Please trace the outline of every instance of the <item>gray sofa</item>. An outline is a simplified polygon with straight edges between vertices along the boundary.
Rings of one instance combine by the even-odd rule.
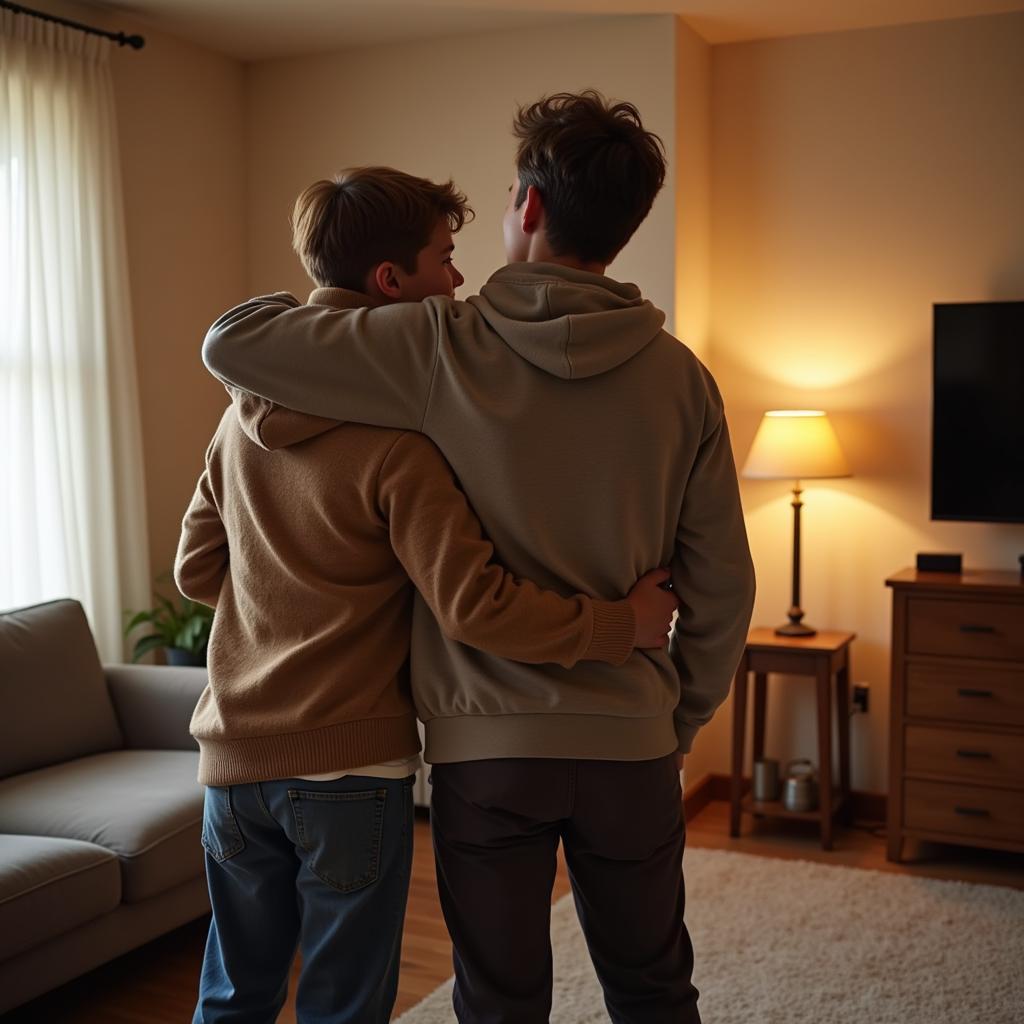
[[[201,841],[203,790],[196,780],[199,753],[187,730],[192,710],[206,682],[205,669],[101,665],[83,609],[76,601],[63,600],[0,614],[0,1014],[208,911]]]

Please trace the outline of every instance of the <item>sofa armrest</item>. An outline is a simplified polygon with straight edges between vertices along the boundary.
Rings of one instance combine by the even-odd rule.
[[[129,665],[104,665],[104,671],[112,701],[124,735],[126,749],[197,749],[197,744],[189,733],[189,726],[195,706],[208,681],[207,671],[202,668]]]

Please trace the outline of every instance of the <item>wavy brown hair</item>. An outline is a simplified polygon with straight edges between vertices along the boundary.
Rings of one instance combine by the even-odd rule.
[[[520,185],[514,206],[521,207],[528,186],[535,186],[543,199],[547,238],[555,253],[606,265],[621,250],[645,218],[664,182],[666,170],[665,146],[657,135],[645,129],[636,106],[627,102],[612,103],[593,89],[578,94],[558,92],[518,110],[512,129],[519,142],[516,161]]]
[[[342,287],[363,292],[368,272],[385,260],[398,263],[410,274],[416,271],[418,253],[426,246],[439,221],[444,219],[453,234],[474,216],[465,196],[450,181],[441,185],[388,167],[354,167],[341,172],[332,179],[316,181],[297,197],[292,216],[293,247],[310,277],[319,287]]]

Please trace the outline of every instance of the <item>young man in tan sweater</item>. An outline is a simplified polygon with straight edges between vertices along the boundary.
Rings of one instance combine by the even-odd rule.
[[[754,580],[722,398],[709,372],[689,350],[663,330],[664,317],[631,286],[607,277],[606,268],[647,215],[665,177],[664,152],[633,106],[586,93],[554,95],[520,111],[514,124],[519,146],[503,224],[507,264],[467,303],[441,298],[356,312],[301,307],[287,294],[252,300],[226,313],[208,332],[203,359],[222,381],[311,413],[422,431],[436,441],[457,474],[501,557],[514,571],[560,591],[615,596],[642,566],[669,563],[681,606],[669,652],[636,652],[624,665],[526,666],[453,644],[423,613],[413,646],[413,676],[433,779],[432,819],[441,901],[455,948],[455,1008],[462,1022],[544,1022],[551,1006],[551,959],[548,924],[557,845],[563,843],[582,925],[613,1021],[636,1024],[694,1024],[699,1021],[680,865],[685,840],[677,762],[726,696],[744,644],[753,600]]]
[[[657,587],[668,573],[649,573],[624,601],[543,591],[504,572],[444,458],[422,434],[324,420],[236,392],[207,452],[206,467],[184,521],[175,576],[182,593],[217,608],[209,650],[210,682],[195,711],[191,729],[200,744],[200,781],[207,786],[203,838],[213,913],[194,1020],[259,1022],[277,1019],[297,942],[304,956],[296,1002],[300,1020],[387,1021],[393,1004],[411,859],[412,782],[420,748],[407,674],[411,632],[425,628],[413,611],[413,583],[436,624],[454,641],[522,662],[559,664],[567,671],[584,659],[621,665],[638,645],[662,647],[676,601]],[[316,183],[300,196],[295,208],[295,247],[318,286],[309,302],[339,310],[452,294],[463,280],[452,264],[453,238],[467,214],[464,197],[453,189],[384,168],[368,168]]]

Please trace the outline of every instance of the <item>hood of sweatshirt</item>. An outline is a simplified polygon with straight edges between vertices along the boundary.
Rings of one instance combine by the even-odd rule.
[[[662,331],[665,315],[641,296],[636,285],[616,282],[608,277],[555,264],[539,263],[514,263],[501,268],[486,282],[479,295],[467,300],[517,354],[545,372],[564,379],[578,379],[596,376],[623,364],[648,345]]]
[[[240,426],[248,438],[265,450],[273,451],[299,444],[339,426],[341,421],[305,414],[276,404],[262,397],[228,386],[227,389]],[[331,306],[340,309],[351,309],[377,305],[372,298],[362,293],[340,288],[317,288],[310,294],[307,304]]]

